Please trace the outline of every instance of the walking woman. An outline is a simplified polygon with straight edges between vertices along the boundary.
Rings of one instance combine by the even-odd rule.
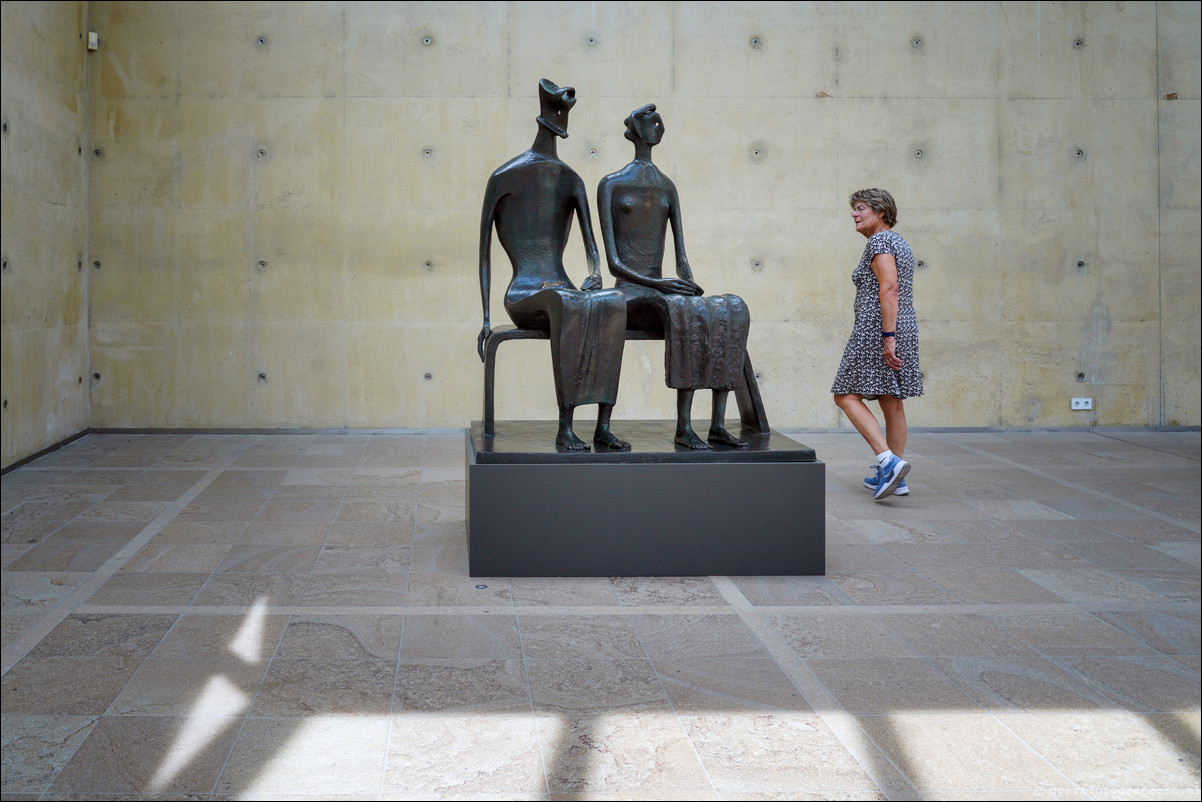
[[[872,449],[877,459],[876,472],[865,479],[865,485],[878,501],[891,495],[908,495],[909,489],[904,479],[911,467],[903,458],[908,432],[903,400],[924,394],[919,364],[918,326],[913,304],[914,257],[906,240],[892,230],[897,221],[897,208],[893,196],[883,189],[866,189],[853,193],[849,200],[856,231],[869,239],[862,256],[851,277],[856,286],[855,322],[831,390],[835,402]],[[885,420],[884,434],[865,401],[877,399]]]

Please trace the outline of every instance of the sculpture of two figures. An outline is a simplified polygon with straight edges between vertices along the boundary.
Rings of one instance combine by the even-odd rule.
[[[505,309],[517,327],[549,331],[559,418],[556,445],[564,450],[586,450],[590,447],[573,432],[574,409],[583,403],[600,405],[593,443],[600,448],[619,451],[631,448],[609,429],[616,399],[626,330],[664,333],[667,385],[677,390],[676,444],[689,449],[708,449],[712,443],[741,449],[749,444],[725,429],[727,395],[741,380],[750,319],[746,304],[735,295],[707,296],[693,278],[684,247],[678,194],[674,185],[652,162],[651,149],[663,139],[664,124],[654,105],[642,106],[626,118],[626,137],[635,144],[635,160],[599,182],[598,208],[609,269],[617,280],[615,289],[603,289],[584,181],[557,156],[557,138],[567,137],[568,115],[576,101],[574,89],[541,80],[539,128],[532,148],[498,168],[488,180],[481,218],[480,272],[484,319],[478,342],[481,359],[490,329],[491,240],[493,226],[514,270],[505,295]],[[574,214],[579,221],[590,272],[578,290],[567,277],[562,260]],[[707,444],[691,428],[692,399],[696,389],[713,389],[713,409]],[[662,276],[667,226],[673,231],[678,278]]]

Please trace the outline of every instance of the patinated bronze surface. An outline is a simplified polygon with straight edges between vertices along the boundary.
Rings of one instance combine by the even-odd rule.
[[[691,449],[709,449],[710,443],[739,448],[748,447],[748,441],[729,432],[724,423],[728,393],[743,381],[745,351],[750,319],[746,304],[736,295],[704,296],[702,288],[695,282],[685,249],[678,192],[673,182],[653,164],[650,150],[664,138],[664,124],[653,103],[634,110],[626,120],[626,137],[635,144],[635,159],[621,170],[605,177],[598,186],[598,209],[609,269],[617,279],[617,290],[625,297],[628,328],[641,331],[662,331],[665,338],[665,376],[667,385],[677,390],[676,444]],[[711,426],[704,441],[691,428],[692,396],[697,389],[713,390]],[[677,277],[664,277],[662,269],[668,225],[673,231]]]
[[[630,446],[610,432],[610,421],[617,394],[626,323],[626,301],[618,290],[603,290],[586,189],[580,177],[557,156],[557,138],[568,136],[568,114],[576,102],[575,90],[544,80],[539,83],[540,109],[537,135],[531,148],[498,168],[488,180],[481,217],[480,266],[483,324],[477,343],[482,361],[490,329],[489,308],[491,273],[490,252],[493,227],[512,264],[513,275],[505,294],[505,309],[517,327],[549,331],[559,419],[555,445],[570,452],[590,449],[572,430],[575,406],[595,403],[600,405],[593,443],[607,450],[627,450]],[[563,257],[574,214],[580,223],[590,273],[577,290],[565,272]]]

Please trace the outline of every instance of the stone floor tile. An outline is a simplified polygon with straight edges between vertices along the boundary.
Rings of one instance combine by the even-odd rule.
[[[323,616],[295,615],[288,624],[275,656],[282,659],[321,658],[335,657],[353,659],[369,658],[396,659],[399,653],[402,624],[402,617],[394,615],[341,615]]]
[[[1134,655],[1156,653],[1152,648],[1093,615],[1083,612],[1060,612],[1050,613],[1037,612],[1033,613],[987,613],[993,622],[1001,626],[1043,655]]]
[[[853,600],[843,592],[830,577],[817,577],[765,576],[761,577],[732,577],[734,584],[751,604],[759,606],[833,606],[855,604]]]
[[[240,716],[248,712],[267,667],[266,661],[244,660],[234,657],[192,659],[147,659],[124,687],[107,711],[109,716],[186,716],[190,718],[205,717]]]
[[[82,584],[88,581],[92,574],[82,571],[6,571],[0,583],[0,611],[7,613],[14,612],[28,612],[34,610],[46,610],[57,605],[73,593]]]
[[[270,544],[274,545],[313,546],[322,546],[332,526],[327,523],[283,522],[275,521],[260,521],[256,520],[247,525],[241,535],[236,541],[236,545],[243,546]]]
[[[314,545],[247,544],[234,546],[230,548],[224,558],[215,570],[219,572],[242,573],[304,573],[312,570],[322,547]]]
[[[1070,569],[1018,569],[1020,574],[1064,599],[1079,604],[1105,604],[1164,601],[1164,597],[1135,582],[1129,580],[1114,571],[1091,568],[1074,568]]]
[[[831,792],[850,792],[872,795],[879,789],[864,769],[854,760],[827,725],[818,716],[790,714],[741,716],[711,714],[681,717],[686,732],[715,788],[727,798],[747,799],[750,793],[788,793],[789,797],[798,792],[818,792],[822,797]]]
[[[276,500],[272,500],[267,502],[255,518],[255,522],[319,523],[332,523],[342,507],[342,502],[329,500]]]
[[[978,704],[989,710],[1039,712],[1062,710],[1091,710],[1112,707],[1112,701],[1083,681],[1076,672],[1069,672],[1047,659],[1039,656],[1007,656],[973,657],[950,656],[930,658],[931,664],[955,683]]]
[[[736,615],[694,613],[686,615],[634,615],[629,618],[647,655],[653,658],[746,657],[764,657],[767,653],[760,641]]]
[[[168,523],[153,537],[154,542],[192,545],[235,544],[249,525],[247,521],[219,521],[181,520],[177,518]]]
[[[94,605],[186,605],[193,599],[209,577],[208,573],[180,572],[160,573],[119,573],[110,578],[88,598],[88,603]]]
[[[917,712],[892,715],[858,717],[859,726],[889,758],[919,793],[978,791],[1003,791],[1042,792],[1048,789],[1073,788],[1070,779],[1048,763],[1044,752],[988,714],[948,714]],[[1014,715],[1015,719],[1034,718],[1028,715]]]
[[[569,719],[557,718],[541,718],[536,722],[551,794],[577,794],[590,796],[639,789],[639,795],[651,796],[708,792],[712,787],[694,748],[675,715],[642,714],[626,716]]]
[[[92,545],[83,543],[60,542],[51,537],[29,548],[18,558],[4,567],[5,571],[77,572],[90,573],[98,569],[121,549],[122,543],[103,542]]]
[[[427,607],[467,606],[484,607],[509,607],[514,604],[509,579],[471,577],[445,574],[411,573],[409,577],[408,601],[411,606]]]
[[[241,615],[206,614],[202,615],[190,614],[179,616],[170,630],[162,638],[151,654],[153,658],[170,659],[188,659],[236,657],[244,661],[265,661],[274,656],[290,617],[286,615],[265,615],[260,608]]]
[[[413,525],[417,511],[417,503],[410,501],[365,501],[354,500],[342,502],[334,520],[338,523],[355,523],[362,522],[404,524]]]
[[[811,712],[811,707],[775,661],[765,657],[740,657],[736,658],[681,658],[653,659],[652,663],[676,711],[682,715],[704,715],[714,713],[796,713]]]
[[[581,616],[521,615],[519,619],[521,630],[521,646],[526,659],[624,658],[644,658],[648,656],[629,617],[615,615]]]
[[[321,550],[316,563],[313,568],[314,573],[347,573],[360,571],[372,573],[409,573],[411,547],[407,545],[375,546],[356,546],[326,543]]]
[[[215,796],[233,799],[253,798],[301,799],[313,793],[315,786],[323,790],[328,798],[377,799],[384,773],[383,757],[388,741],[389,719],[387,715],[356,715],[336,715],[250,719],[245,722],[216,784]]]
[[[1186,788],[1195,791],[1202,781],[1197,754],[1196,730],[1192,735],[1177,715],[1141,716],[1121,711],[1059,711],[1036,714],[998,716],[1003,723],[1067,779],[1086,789]]]
[[[922,572],[927,578],[962,602],[968,604],[1031,604],[1062,603],[1066,601],[1047,588],[1030,580],[1016,571],[952,568],[924,568]]]
[[[192,602],[194,606],[251,607],[255,605],[288,606],[298,604],[309,582],[309,574],[287,573],[261,574],[247,573],[223,573],[210,575]]]
[[[615,606],[619,603],[615,586],[608,577],[565,578],[561,577],[534,577],[530,578],[510,578],[508,582],[515,606],[553,606],[576,607]]]
[[[953,605],[963,603],[925,577],[917,574],[899,571],[858,571],[848,574],[829,574],[839,588],[857,603],[865,605]]]
[[[30,651],[29,657],[99,657],[106,656],[144,658],[150,655],[176,622],[177,615],[145,614],[86,614],[74,613],[63,620]]]
[[[97,724],[50,787],[50,794],[164,794],[206,794],[211,791],[237,735],[239,718],[206,718],[188,719],[134,716],[128,717],[104,716]]]
[[[536,715],[568,717],[607,716],[646,712],[670,713],[673,709],[651,662],[645,659],[610,659],[592,658],[569,660],[527,660],[526,665],[531,697]]]
[[[1175,655],[1198,655],[1202,642],[1200,634],[1200,624],[1202,617],[1197,611],[1174,611],[1166,612],[1158,611],[1136,612],[1132,611],[1104,612],[1098,611],[1095,615],[1164,654]]]
[[[687,606],[691,605],[718,606],[726,606],[726,601],[707,577],[614,577],[610,580],[620,604],[624,606],[659,605]]]
[[[26,658],[18,662],[3,676],[0,706],[4,715],[102,715],[143,661],[143,657],[126,655],[82,658],[70,657]]]
[[[438,714],[444,716],[532,715],[530,688],[523,660],[403,660],[398,664],[393,707],[394,714]]]
[[[800,657],[806,659],[850,659],[883,658],[898,656],[911,657],[916,656],[881,623],[871,615],[835,615],[807,614],[795,616],[774,615],[769,618],[772,625],[789,647]]]
[[[335,522],[329,529],[324,542],[329,545],[380,546],[406,545],[414,542],[414,526],[412,522],[363,522],[341,523]],[[466,530],[461,530],[458,538],[446,541],[449,545],[462,546],[466,541]]]
[[[915,653],[924,657],[947,656],[985,657],[1003,655],[1034,655],[1033,650],[999,625],[980,615],[968,615],[934,613],[918,615],[882,615],[877,618],[889,631]]]
[[[546,794],[547,783],[535,720],[530,716],[447,717],[398,714],[392,717],[384,766],[383,786],[385,798],[467,798],[476,793],[491,798],[509,798],[516,794]]]
[[[845,710],[853,714],[884,715],[933,710],[943,712],[973,712],[982,709],[972,699],[926,661],[916,658],[895,658],[891,659],[827,660],[807,660],[806,665]]]
[[[410,575],[402,573],[383,573],[362,571],[355,573],[313,573],[307,583],[298,604],[306,606],[353,607],[388,607],[403,608],[406,603]]]
[[[1199,673],[1168,657],[1156,655],[1141,655],[1125,657],[1084,656],[1056,658],[1057,663],[1075,672],[1123,708],[1137,712],[1171,712],[1198,711],[1200,702]]]
[[[1196,570],[1187,573],[1177,572],[1130,570],[1115,570],[1115,573],[1123,579],[1133,582],[1164,599],[1189,602],[1196,602],[1202,599],[1202,576]]]
[[[30,794],[35,799],[46,790],[70,760],[96,724],[99,716],[30,716],[5,714],[0,720],[2,739],[4,798],[15,798],[22,794]]]
[[[249,710],[252,717],[303,717],[333,715],[384,716],[390,714],[397,660],[331,657],[296,659],[273,659]]]
[[[511,616],[483,615],[405,615],[400,654],[401,660],[444,659],[522,659],[522,646],[516,618]]]
[[[28,630],[44,616],[42,612],[29,612],[13,613],[5,612],[0,618],[0,648],[7,650],[12,642]]]
[[[181,544],[164,542],[153,539],[122,566],[121,571],[152,573],[157,572],[180,573],[211,573],[222,563],[227,554],[234,547],[228,544]]]

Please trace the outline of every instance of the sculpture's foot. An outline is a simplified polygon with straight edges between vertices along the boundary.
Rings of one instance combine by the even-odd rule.
[[[556,446],[562,449],[572,451],[586,451],[590,450],[590,446],[575,435],[571,428],[561,428],[556,438]]]
[[[707,439],[710,443],[736,448],[747,448],[751,445],[749,440],[736,437],[723,427],[712,427],[709,431]]]
[[[704,441],[690,428],[678,428],[674,440],[677,445],[694,450],[710,450],[712,447]]]
[[[631,449],[630,444],[617,437],[606,427],[598,425],[593,438],[594,445],[614,451],[627,451]]]

